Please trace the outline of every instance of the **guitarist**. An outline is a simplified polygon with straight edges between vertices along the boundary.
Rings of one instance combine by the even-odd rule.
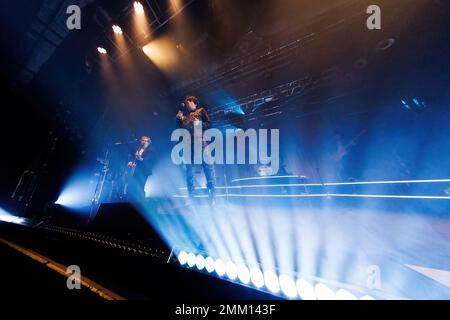
[[[131,198],[135,200],[145,200],[145,190],[144,190],[146,181],[149,175],[151,175],[151,171],[150,160],[151,162],[150,152],[151,138],[147,136],[142,136],[140,139],[140,143],[137,149],[134,154],[134,160],[128,162],[128,180],[124,192],[126,197],[130,199]]]

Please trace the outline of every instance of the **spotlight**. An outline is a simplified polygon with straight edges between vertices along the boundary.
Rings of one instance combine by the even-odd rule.
[[[193,267],[196,263],[196,258],[195,254],[191,253],[190,252],[187,256],[187,263],[189,267]]]
[[[6,215],[0,214],[0,221],[2,221],[10,223],[21,224],[23,221],[24,223],[24,219],[19,217],[8,215]]]
[[[120,27],[117,25],[113,25],[112,28],[115,34],[121,34],[123,33],[121,27]]]
[[[206,269],[209,273],[213,272],[215,268],[214,269],[214,264],[215,264],[213,259],[211,257],[207,257],[205,261],[205,267]]]
[[[226,267],[224,262],[220,259],[217,259],[215,262],[215,268],[216,272],[219,276],[223,276],[224,275],[226,271]]]
[[[296,285],[294,281],[291,277],[288,276],[283,274],[284,275],[280,275],[279,280],[280,287],[282,292],[289,298],[295,298],[297,295],[297,290]]]
[[[97,51],[101,54],[106,54],[107,52],[105,48],[101,47],[97,47]]]
[[[13,215],[7,212],[7,211],[0,207],[0,221],[8,222],[11,223],[20,224],[24,222],[25,221],[24,219]]]
[[[339,289],[336,293],[336,299],[339,300],[357,300],[357,297],[351,293],[344,289]]]
[[[196,266],[198,270],[202,270],[205,266],[205,260],[203,256],[199,254],[198,256],[197,254],[196,261]]]
[[[266,287],[273,293],[275,293],[279,292],[280,288],[278,280],[278,278],[275,273],[274,273],[271,271],[265,271],[264,274],[264,280]]]
[[[144,13],[144,9],[141,3],[137,1],[135,1],[133,5],[134,9],[137,14],[142,14]]]
[[[234,280],[236,279],[238,274],[236,266],[233,262],[232,263],[231,261],[227,263],[226,268],[226,273],[228,277],[230,280]]]
[[[238,268],[238,277],[240,281],[244,284],[248,284],[250,281],[250,272],[248,268],[244,265],[239,265]]]
[[[314,289],[314,287],[309,282],[304,279],[300,279],[296,282],[296,286],[298,291],[299,296],[304,300],[316,300],[316,295]]]
[[[186,264],[187,260],[187,253],[184,251],[180,251],[180,252],[178,256],[178,260],[182,266],[183,265]]]
[[[96,186],[95,181],[92,180],[92,173],[84,168],[80,168],[68,179],[60,193],[55,203],[56,204],[68,208],[72,210],[80,211],[84,211],[89,208],[95,195],[95,188]]]
[[[320,283],[315,286],[315,293],[317,297],[318,300],[335,300],[336,297],[335,296],[334,292],[327,286],[321,283]]]
[[[260,288],[264,285],[264,278],[262,273],[260,269],[255,267],[250,270],[250,276],[251,280],[255,287]]]

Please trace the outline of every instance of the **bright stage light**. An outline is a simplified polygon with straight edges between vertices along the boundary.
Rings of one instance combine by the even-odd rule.
[[[202,270],[205,266],[205,260],[203,256],[199,254],[198,256],[197,254],[196,261],[196,266],[198,270]]]
[[[315,293],[317,297],[318,300],[335,300],[336,298],[334,291],[327,286],[321,283],[320,283],[315,286]]]
[[[137,1],[135,1],[133,5],[134,9],[137,14],[142,14],[144,13],[144,9],[141,3]]]
[[[217,259],[215,262],[215,268],[216,272],[219,276],[223,276],[226,272],[226,268],[225,264],[221,259]]]
[[[91,202],[91,198],[86,189],[69,188],[63,190],[63,191],[58,198],[55,203],[56,204],[69,208],[76,209],[81,209],[84,207],[88,207]]]
[[[288,276],[283,274],[284,275],[280,275],[279,280],[280,287],[282,292],[289,298],[295,298],[297,295],[297,290],[296,285],[294,281],[291,277]]]
[[[230,280],[234,280],[236,279],[238,274],[236,266],[233,262],[232,263],[231,261],[227,263],[226,268],[226,273],[228,277]]]
[[[304,279],[299,279],[296,283],[297,290],[300,297],[304,300],[316,300],[316,294],[313,286],[309,282]]]
[[[22,218],[10,215],[5,215],[0,213],[0,221],[4,221],[5,222],[19,224],[23,223],[24,219]]]
[[[366,295],[362,297],[361,296],[360,300],[374,300],[376,299],[368,295]]]
[[[105,48],[101,47],[97,47],[97,51],[101,54],[107,54],[107,52]]]
[[[208,272],[210,273],[214,271],[215,267],[214,268],[215,263],[213,259],[211,257],[207,257],[205,261],[205,267],[207,271]]]
[[[24,222],[24,219],[13,215],[7,212],[7,211],[0,207],[0,221],[8,222],[11,223],[20,224]]]
[[[180,253],[178,255],[178,259],[181,265],[182,265],[186,264],[187,260],[187,253],[184,251],[180,251]]]
[[[132,28],[134,35],[137,39],[142,39],[148,37],[150,34],[150,28],[151,24],[148,20],[143,7],[141,3],[137,1],[135,1],[133,5],[134,7],[134,11],[135,11],[132,17],[133,22],[133,26]]]
[[[264,285],[264,277],[260,269],[256,267],[252,267],[250,271],[250,277],[252,282],[255,287],[260,288]]]
[[[91,206],[95,195],[95,191],[99,182],[98,177],[93,176],[92,169],[83,166],[79,168],[68,178],[55,203],[69,209],[73,212],[76,211],[79,213],[86,214]]]
[[[267,288],[273,293],[278,293],[280,290],[279,281],[278,283],[278,278],[274,272],[270,271],[265,271],[264,274],[264,281]]]
[[[244,265],[242,264],[240,265],[239,265],[237,269],[238,275],[239,280],[244,284],[248,284],[250,281],[250,272],[248,268]]]
[[[190,252],[187,256],[187,263],[189,267],[193,267],[196,263],[196,258],[195,254],[191,253]]]
[[[145,45],[142,49],[145,54],[160,70],[166,73],[172,74],[176,69],[183,57],[175,47],[176,45],[173,39],[168,37],[162,37],[155,39]]]
[[[344,289],[339,289],[336,293],[336,299],[339,300],[357,300],[357,297],[351,293]]]
[[[114,33],[117,34],[121,34],[123,33],[121,27],[120,27],[117,25],[113,25],[112,28]]]

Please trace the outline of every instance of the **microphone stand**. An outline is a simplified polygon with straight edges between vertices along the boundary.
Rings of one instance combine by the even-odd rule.
[[[89,223],[92,221],[93,217],[96,213],[103,189],[107,174],[109,171],[109,148],[107,148],[105,154],[104,159],[102,163],[102,168],[101,173],[99,176],[97,184],[94,193],[91,204],[88,222]]]

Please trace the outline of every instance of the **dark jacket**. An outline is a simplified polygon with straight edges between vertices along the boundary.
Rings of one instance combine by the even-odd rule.
[[[136,162],[136,166],[135,170],[136,174],[151,175],[154,159],[154,153],[150,146],[145,149],[142,155],[143,160],[135,160]],[[134,152],[132,153],[133,155],[133,159],[135,156],[135,152],[140,149],[140,145],[137,145]]]
[[[194,124],[193,126],[194,119],[198,119],[198,120],[202,121],[202,127],[203,131],[208,129],[212,127],[211,121],[208,114],[204,108],[200,107],[186,115],[185,116],[184,120],[183,120],[177,118],[177,127],[180,128],[184,128],[190,131],[192,135],[194,128]]]

